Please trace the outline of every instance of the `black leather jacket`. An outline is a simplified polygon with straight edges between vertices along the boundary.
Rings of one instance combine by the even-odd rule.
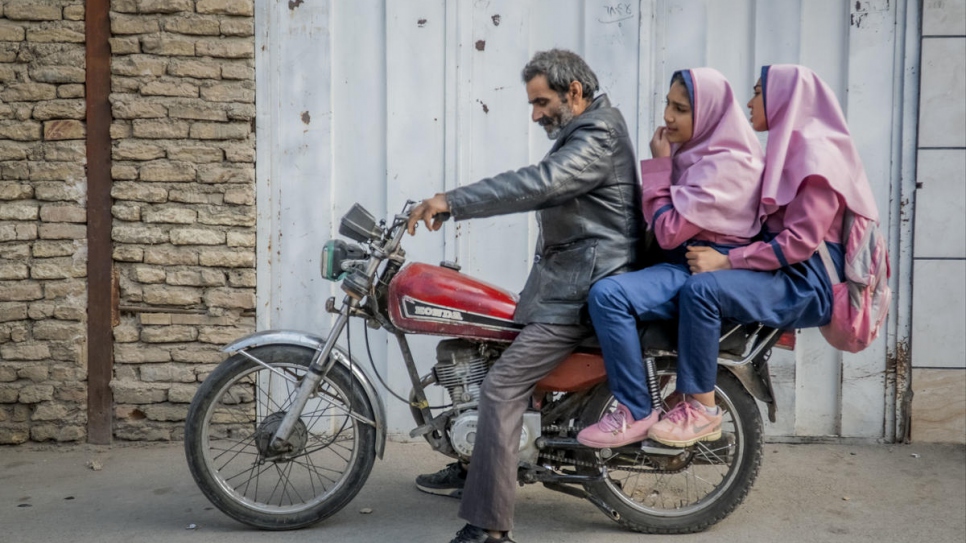
[[[625,122],[619,110],[611,106],[606,95],[599,95],[585,110],[565,127],[547,156],[537,164],[505,173],[447,192],[446,197],[454,220],[462,220],[536,210],[540,231],[534,262],[514,316],[516,323],[578,324],[582,322],[581,312],[592,284],[601,278],[633,268],[644,229],[636,159]]]

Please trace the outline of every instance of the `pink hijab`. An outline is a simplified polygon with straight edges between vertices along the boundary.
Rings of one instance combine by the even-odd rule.
[[[766,157],[766,167],[762,184],[762,204],[764,215],[769,215],[790,202],[796,196],[803,179],[812,175],[823,177],[853,212],[874,221],[878,220],[877,207],[859,155],[855,147],[839,104],[832,90],[810,69],[796,65],[774,65],[761,68],[766,117],[769,129]]]
[[[738,237],[751,238],[758,234],[761,226],[759,216],[760,184],[764,161],[764,153],[725,77],[719,71],[709,68],[689,69],[692,85],[693,136],[691,140],[672,150],[673,164],[671,197],[675,210],[693,224],[711,232]]]

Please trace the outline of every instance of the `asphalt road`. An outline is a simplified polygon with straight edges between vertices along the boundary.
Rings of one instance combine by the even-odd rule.
[[[366,486],[346,509],[317,526],[294,532],[262,532],[239,524],[212,507],[196,487],[188,471],[180,444],[93,446],[38,446],[0,447],[0,542],[155,543],[337,542],[341,543],[448,542],[463,522],[456,517],[458,501],[419,493],[412,484],[416,474],[440,468],[446,461],[422,444],[389,443],[385,460],[378,461]],[[731,516],[704,533],[681,536],[650,536],[624,531],[590,503],[532,485],[518,490],[515,537],[519,543],[618,543],[673,540],[682,543],[705,542],[893,542],[966,543],[966,447],[950,445],[806,445],[766,444],[763,469],[749,497]]]

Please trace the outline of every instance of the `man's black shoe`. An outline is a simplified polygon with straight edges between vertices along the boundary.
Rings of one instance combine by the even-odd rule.
[[[466,524],[456,535],[456,537],[449,542],[452,543],[517,543],[511,539],[509,533],[499,538],[495,538],[489,535],[485,530],[470,524]]]
[[[457,499],[461,498],[465,484],[466,476],[466,471],[459,462],[455,462],[448,465],[443,469],[437,472],[430,474],[423,474],[416,477],[416,485],[418,489],[424,492],[437,495],[452,497]]]

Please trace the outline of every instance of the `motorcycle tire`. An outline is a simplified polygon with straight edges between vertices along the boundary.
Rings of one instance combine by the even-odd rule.
[[[686,448],[676,457],[636,454],[614,454],[606,458],[607,450],[582,451],[579,458],[584,461],[583,474],[600,473],[600,468],[586,467],[593,464],[607,466],[605,479],[585,485],[588,491],[610,507],[615,521],[633,531],[656,534],[675,534],[700,532],[727,517],[745,498],[758,475],[762,459],[763,437],[762,419],[755,400],[729,371],[719,368],[714,398],[724,414],[722,437],[714,442],[701,442]],[[595,392],[581,418],[584,426],[595,423],[617,404],[606,383]],[[674,367],[666,365],[658,371],[664,399],[675,390]]]
[[[270,345],[250,349],[246,354],[258,359],[263,365],[240,353],[232,356],[217,367],[199,388],[188,411],[185,429],[185,453],[192,476],[205,496],[220,510],[235,520],[260,529],[287,530],[306,527],[333,515],[349,503],[364,485],[373,467],[376,441],[373,410],[358,379],[340,363],[334,364],[322,380],[297,422],[291,438],[293,449],[285,454],[269,455],[267,447],[311,362],[315,350],[295,345]]]

